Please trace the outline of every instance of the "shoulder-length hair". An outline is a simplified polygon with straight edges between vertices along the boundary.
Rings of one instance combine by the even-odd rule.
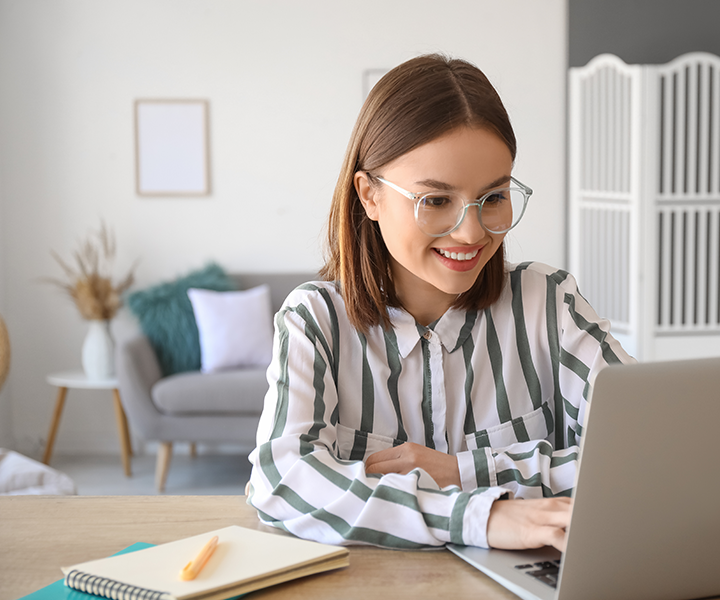
[[[326,262],[320,273],[325,279],[338,281],[350,321],[356,329],[365,332],[375,325],[390,326],[387,307],[400,307],[389,265],[389,254],[377,223],[367,217],[354,185],[354,174],[359,171],[372,172],[412,150],[461,126],[480,127],[493,131],[506,143],[514,161],[516,154],[516,140],[509,118],[499,96],[485,75],[475,66],[463,60],[436,55],[425,55],[411,59],[388,72],[371,90],[360,112],[349,143],[333,197],[327,228]],[[453,306],[463,309],[483,309],[493,304],[501,294],[505,277],[504,250],[502,245],[483,269],[472,287],[458,296]]]

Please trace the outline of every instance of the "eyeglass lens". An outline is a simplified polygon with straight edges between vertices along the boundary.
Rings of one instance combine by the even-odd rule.
[[[461,196],[450,193],[424,195],[418,202],[416,210],[417,222],[421,230],[431,235],[441,235],[449,232],[459,225],[465,214],[465,204]],[[503,233],[515,226],[522,216],[526,202],[525,196],[520,190],[514,189],[495,191],[492,195],[487,197],[481,207],[476,204],[470,205],[467,210],[478,217],[484,228],[491,232],[498,233]]]

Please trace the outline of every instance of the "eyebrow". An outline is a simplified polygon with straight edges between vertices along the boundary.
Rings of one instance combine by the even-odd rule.
[[[458,189],[451,184],[433,179],[426,179],[415,182],[414,185],[428,188],[441,191],[455,191]],[[489,190],[509,181],[510,181],[511,175],[504,175],[489,183],[482,191]]]

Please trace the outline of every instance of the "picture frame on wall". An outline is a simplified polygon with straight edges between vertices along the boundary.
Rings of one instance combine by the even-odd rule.
[[[207,100],[197,99],[137,99],[134,106],[135,120],[136,181],[136,191],[139,196],[163,197],[174,196],[207,196],[211,193],[209,143],[209,104]]]

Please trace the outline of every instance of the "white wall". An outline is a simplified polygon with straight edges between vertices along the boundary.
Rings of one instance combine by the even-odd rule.
[[[537,259],[564,267],[566,0],[448,0],[440,5],[433,0],[367,0],[361,4],[328,0],[0,0],[0,171],[3,229],[0,291],[5,290],[4,312],[13,337],[14,362],[5,403],[12,403],[12,430],[18,450],[37,456],[41,451],[54,401],[54,390],[44,382],[47,372],[77,367],[86,327],[69,301],[38,278],[60,274],[48,251],[68,255],[80,238],[102,218],[114,229],[119,245],[118,274],[139,257],[138,287],[170,278],[215,259],[230,271],[298,271],[318,268],[321,262],[319,246],[329,201],[348,138],[362,100],[362,72],[369,68],[388,68],[419,53],[441,51],[469,59],[479,65],[496,85],[512,117],[520,145],[515,175],[536,190],[526,218],[508,244],[513,259]],[[213,195],[207,199],[142,199],[134,194],[133,101],[138,98],[207,98],[210,104]],[[69,396],[55,449],[59,452],[117,451],[114,420],[108,394],[73,391]],[[120,336],[132,324],[126,315],[114,327]]]

